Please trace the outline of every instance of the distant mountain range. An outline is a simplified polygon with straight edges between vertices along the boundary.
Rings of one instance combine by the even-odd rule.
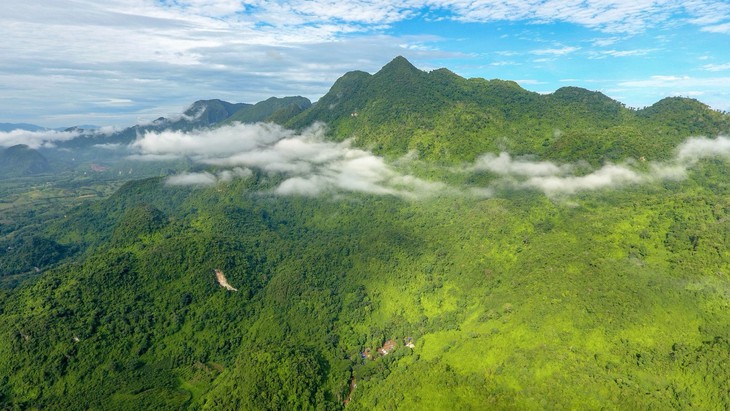
[[[40,126],[32,124],[22,123],[0,123],[0,132],[8,132],[16,130],[35,131],[40,131],[47,130],[47,128]]]
[[[240,123],[272,122],[298,130],[317,122],[327,123],[330,138],[337,140],[352,139],[356,145],[369,148],[379,155],[398,156],[415,151],[421,158],[449,162],[471,161],[480,153],[506,150],[516,155],[527,154],[558,161],[587,161],[593,164],[630,158],[667,159],[677,144],[690,135],[716,135],[730,133],[730,116],[714,110],[697,100],[677,97],[666,98],[644,109],[631,109],[599,92],[576,87],[563,87],[548,95],[525,90],[513,81],[461,77],[444,68],[427,72],[418,69],[403,57],[397,57],[375,74],[355,71],[344,74],[316,104],[303,97],[273,97],[255,104],[232,103],[216,99],[196,101],[179,116],[172,118],[161,117],[148,124],[135,125],[110,134],[99,132],[86,126],[67,129],[81,133],[75,139],[55,143],[61,150],[89,148],[99,145],[127,145],[145,133],[167,130],[187,131]],[[18,128],[36,131],[44,128],[27,124],[3,124],[3,129]]]

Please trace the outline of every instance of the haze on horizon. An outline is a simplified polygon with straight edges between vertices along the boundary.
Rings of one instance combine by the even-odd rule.
[[[86,124],[125,126],[181,111],[197,99],[218,98],[233,102],[256,102],[272,96],[302,95],[316,102],[343,73],[353,70],[374,72],[397,55],[403,55],[423,71],[445,67],[464,77],[513,79],[528,90],[546,93],[567,85],[597,90],[634,108],[649,105],[667,96],[694,97],[718,110],[730,110],[730,50],[725,46],[730,38],[730,4],[717,0],[686,2],[674,0],[640,1],[615,0],[602,2],[496,0],[484,5],[463,1],[356,1],[345,4],[326,1],[140,0],[114,0],[102,3],[86,1],[50,0],[39,3],[23,3],[7,7],[0,16],[0,33],[5,39],[0,51],[6,57],[0,67],[0,122],[33,123],[51,128]]]

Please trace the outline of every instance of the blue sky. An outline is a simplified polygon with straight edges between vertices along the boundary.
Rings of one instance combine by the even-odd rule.
[[[338,1],[330,0],[265,1],[259,0],[33,0],[10,5],[5,1],[0,20],[0,122],[26,122],[52,127],[86,124],[125,126],[181,112],[195,100],[212,98],[253,103],[272,96],[303,95],[314,101],[321,97],[339,76],[353,69],[373,73],[397,55],[403,55],[423,71],[445,67],[465,77],[499,78],[518,81],[525,89],[546,93],[568,85],[597,90],[634,108],[649,105],[668,95],[694,97],[719,110],[730,110],[730,2],[711,0],[495,0]]]

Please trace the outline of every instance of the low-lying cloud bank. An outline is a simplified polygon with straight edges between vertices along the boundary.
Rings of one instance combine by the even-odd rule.
[[[701,160],[711,158],[730,158],[730,138],[721,136],[714,139],[703,137],[690,138],[678,146],[674,157],[671,161],[650,163],[645,167],[640,167],[641,163],[634,160],[628,160],[622,164],[607,164],[599,169],[583,174],[578,174],[574,171],[581,168],[573,164],[558,165],[548,161],[534,161],[527,159],[513,159],[509,154],[502,152],[499,156],[490,153],[479,157],[472,166],[467,167],[465,171],[489,171],[502,177],[497,184],[510,186],[514,188],[528,188],[538,190],[551,197],[574,194],[578,192],[620,187],[633,184],[639,184],[669,180],[680,180],[686,178],[689,169]]]
[[[236,178],[240,178],[245,179],[250,177],[254,174],[251,170],[246,168],[237,167],[232,170],[224,170],[218,173],[217,175],[209,172],[189,173],[185,173],[169,177],[165,182],[169,185],[177,186],[190,185],[196,185],[201,186],[212,185],[221,182],[229,182]]]
[[[348,141],[338,143],[325,140],[325,130],[323,125],[317,124],[298,133],[273,124],[237,124],[216,129],[190,132],[167,131],[163,132],[149,132],[132,144],[132,149],[140,153],[133,157],[142,160],[149,156],[156,159],[186,156],[200,163],[233,168],[216,175],[209,173],[191,173],[170,177],[166,183],[173,185],[209,185],[235,177],[245,177],[239,170],[259,169],[267,172],[284,174],[285,180],[274,189],[276,194],[313,196],[331,192],[346,191],[416,198],[438,194],[447,190],[446,184],[436,182],[430,182],[411,175],[400,173],[381,158],[361,149],[353,148]]]
[[[497,177],[486,187],[450,187],[444,183],[425,180],[402,172],[382,158],[362,149],[352,147],[349,142],[333,142],[325,140],[325,127],[317,124],[301,132],[286,129],[276,124],[237,124],[212,130],[148,132],[130,146],[138,153],[129,158],[157,160],[188,157],[199,163],[217,166],[225,170],[217,173],[187,173],[171,177],[166,182],[171,185],[210,185],[238,178],[249,178],[253,169],[284,175],[284,180],[274,190],[275,194],[312,196],[336,192],[357,192],[381,195],[394,195],[407,198],[420,198],[438,195],[470,195],[480,197],[491,197],[502,188],[538,190],[550,197],[568,196],[580,192],[686,178],[689,169],[704,158],[730,158],[730,139],[724,136],[713,139],[702,137],[690,138],[678,147],[674,158],[670,161],[646,163],[632,159],[620,164],[607,164],[596,170],[587,170],[587,164],[559,164],[527,158],[514,158],[506,152],[498,154],[489,153],[479,157],[474,163],[459,169],[461,173],[488,172]],[[399,160],[400,165],[416,160],[410,155]]]
[[[0,147],[9,147],[21,144],[27,145],[31,148],[36,149],[42,147],[54,147],[56,142],[71,140],[79,136],[81,132],[75,131],[57,131],[53,130],[35,131],[30,131],[19,129],[6,132],[0,132]]]

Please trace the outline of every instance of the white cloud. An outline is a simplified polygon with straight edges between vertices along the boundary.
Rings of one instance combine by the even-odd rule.
[[[680,145],[677,150],[677,160],[683,164],[691,165],[700,160],[707,158],[726,158],[730,157],[730,138],[726,137],[720,137],[713,139],[702,137],[689,139]]]
[[[207,172],[201,173],[186,173],[169,177],[166,179],[166,183],[173,186],[180,185],[211,185],[216,184],[217,180],[216,176],[212,174]]]
[[[527,85],[535,85],[546,84],[546,82],[533,79],[515,79],[517,80],[513,80],[522,86]]]
[[[592,43],[593,46],[600,47],[604,47],[612,45],[622,40],[622,38],[620,37],[608,37],[606,38],[602,38],[594,39]]]
[[[384,195],[393,195],[412,199],[441,194],[448,191],[444,183],[426,181],[411,175],[401,173],[383,159],[361,149],[351,147],[348,141],[339,143],[326,141],[324,125],[317,124],[299,133],[271,124],[238,124],[212,130],[188,132],[148,132],[129,147],[139,152],[137,159],[187,156],[201,163],[234,168],[220,172],[217,176],[210,173],[190,173],[168,178],[168,184],[175,185],[189,184],[208,185],[237,178],[248,178],[251,174],[250,167],[267,172],[281,174],[286,178],[273,192],[283,195],[319,195],[323,193],[356,192]],[[409,162],[404,158],[400,162]]]
[[[53,146],[57,142],[70,140],[79,136],[80,133],[75,131],[68,132],[64,131],[54,131],[50,130],[46,131],[29,131],[17,129],[7,132],[0,132],[0,147],[8,147],[20,144],[24,144],[32,148],[38,148],[42,146]]]
[[[651,76],[647,79],[623,81],[618,83],[618,86],[623,87],[654,88],[686,88],[688,89],[700,87],[706,87],[714,89],[730,87],[730,77],[699,77],[668,75],[657,75]]]
[[[653,48],[643,48],[645,49],[622,50],[606,50],[592,51],[590,52],[591,58],[618,57],[622,57],[643,56],[649,54],[658,50]]]
[[[486,2],[475,2],[467,0],[448,0],[441,3],[455,14],[455,18],[462,21],[481,22],[504,20],[512,21],[529,20],[546,23],[557,22],[564,22],[576,24],[610,33],[637,33],[668,20],[672,15],[685,11],[681,3],[673,0],[639,1],[541,1],[527,2],[520,0],[501,0]]]
[[[637,167],[636,161],[628,160],[622,164],[607,164],[597,170],[581,173],[575,172],[584,168],[573,164],[557,165],[551,162],[522,159],[513,160],[509,154],[503,152],[499,155],[487,154],[478,158],[474,164],[462,170],[466,172],[487,171],[494,173],[498,177],[489,187],[473,188],[491,196],[495,194],[495,187],[505,186],[515,188],[539,190],[549,197],[561,197],[573,195],[580,192],[607,189],[614,189],[629,185],[644,184],[658,181],[673,180],[681,180],[687,177],[689,170],[700,160],[710,158],[730,159],[730,138],[721,136],[713,139],[704,137],[690,138],[677,147],[675,156],[671,161],[649,163],[647,167]]]
[[[623,185],[644,182],[647,177],[624,166],[609,164],[593,172],[586,175],[576,176],[539,176],[531,177],[526,181],[521,184],[521,186],[539,189],[549,196],[574,194],[580,191],[588,191],[609,188],[615,188]]]
[[[219,182],[231,182],[235,178],[247,179],[253,175],[253,172],[249,169],[238,167],[231,170],[224,170],[215,175],[209,172],[184,173],[168,177],[165,181],[167,185],[176,186],[186,186],[190,185],[199,186],[208,186],[213,185]]]
[[[93,147],[109,150],[117,150],[124,147],[121,144],[117,143],[107,143],[103,144],[95,144]]]
[[[338,143],[325,140],[325,128],[319,124],[297,133],[272,124],[247,124],[232,126],[226,129],[187,133],[147,133],[130,147],[139,151],[137,159],[189,156],[204,164],[210,164],[223,169],[216,172],[185,173],[167,178],[167,184],[208,186],[241,178],[251,178],[253,168],[283,176],[282,182],[273,189],[273,194],[315,196],[349,192],[397,196],[408,199],[419,199],[437,196],[459,196],[492,197],[503,188],[537,190],[552,198],[564,198],[581,192],[619,188],[630,185],[646,184],[659,181],[684,179],[697,162],[709,158],[730,159],[730,138],[721,136],[713,139],[704,137],[690,138],[677,147],[674,158],[670,161],[645,163],[629,159],[620,164],[607,164],[592,171],[586,163],[562,164],[525,157],[514,158],[505,151],[499,154],[487,153],[477,158],[474,163],[454,170],[460,173],[488,172],[494,174],[494,179],[484,187],[451,186],[439,181],[429,181],[400,171],[416,160],[412,152],[392,164],[362,149],[351,147],[348,141]]]
[[[725,24],[712,25],[706,26],[702,28],[702,31],[717,33],[726,34],[730,34],[730,23],[723,23]]]
[[[580,49],[579,47],[567,46],[563,46],[565,47],[557,48],[538,49],[530,51],[533,54],[540,55],[563,56],[574,52]]]
[[[730,70],[730,63],[725,63],[723,64],[707,64],[703,66],[703,69],[709,71],[713,71],[711,72]]]
[[[569,171],[570,167],[566,166],[558,166],[551,162],[543,161],[538,162],[521,159],[515,160],[506,152],[502,152],[497,156],[491,153],[480,156],[475,162],[472,169],[476,171],[489,171],[503,175],[538,176],[547,176],[563,174]]]
[[[82,123],[128,125],[138,120],[147,121],[203,97],[253,103],[275,95],[301,94],[316,101],[341,74],[356,69],[373,72],[399,53],[424,65],[443,64],[443,59],[466,54],[447,51],[441,40],[455,40],[450,33],[434,35],[426,24],[418,35],[401,35],[395,22],[446,19],[475,22],[569,23],[610,34],[592,41],[593,46],[605,47],[657,27],[693,24],[709,33],[729,33],[730,15],[726,1],[704,0],[685,2],[674,0],[602,0],[598,1],[518,0],[473,1],[469,0],[357,0],[349,2],[326,0],[255,1],[223,0],[110,0],[102,2],[67,0],[45,0],[41,2],[17,2],[0,13],[1,54],[7,57],[0,68],[1,112],[13,117],[7,121],[33,122],[51,126],[66,126]],[[552,58],[578,52],[579,47],[536,48],[537,56]],[[528,39],[543,44],[561,44],[573,40],[542,29],[541,38]],[[640,55],[638,50],[615,49],[606,52],[615,56]],[[523,56],[536,46],[526,45],[503,55]],[[486,47],[475,49],[473,58],[496,52]],[[536,75],[521,69],[519,75],[528,79]],[[503,62],[527,67],[526,60]],[[482,37],[462,39],[466,42],[482,41]],[[496,75],[510,75],[510,70]]]
[[[259,147],[269,145],[293,135],[293,131],[284,129],[276,125],[262,123],[252,127],[233,125],[207,130],[198,130],[190,132],[178,131],[167,131],[157,132],[149,131],[141,138],[132,143],[131,147],[145,154],[175,154],[181,156],[189,155],[194,157],[207,158],[213,158],[240,152],[249,152]]]

